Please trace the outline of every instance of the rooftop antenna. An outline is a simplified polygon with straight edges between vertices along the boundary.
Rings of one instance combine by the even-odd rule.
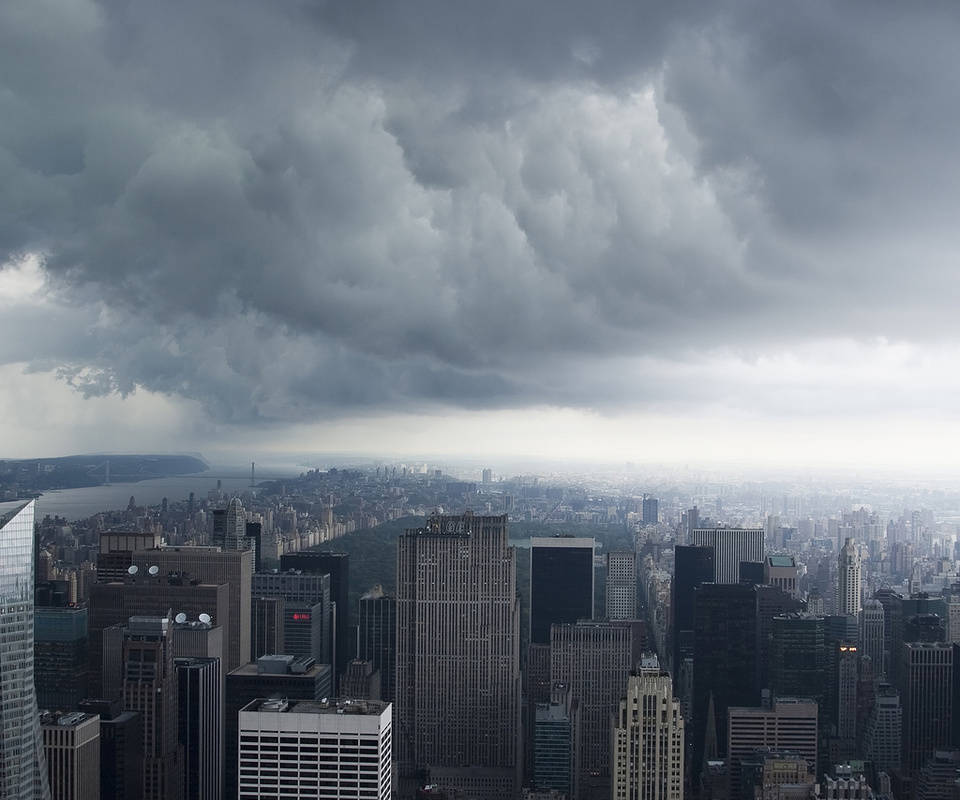
[[[180,624],[185,623],[187,619],[187,615],[183,612],[179,612],[175,618],[175,622]]]
[[[206,613],[201,613],[198,618],[201,623],[207,624],[211,624],[211,616]]]
[[[155,565],[153,565],[149,567],[148,571],[150,575],[154,577],[158,575],[159,573],[159,567]]]
[[[139,570],[139,569],[137,565],[130,565],[127,570],[128,574],[132,576],[136,575]]]

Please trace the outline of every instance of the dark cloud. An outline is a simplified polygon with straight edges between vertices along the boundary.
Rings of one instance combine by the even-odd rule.
[[[7,348],[5,358],[55,370],[86,395],[149,390],[199,400],[213,419],[231,422],[300,421],[366,409],[660,406],[696,397],[664,366],[672,361],[700,366],[702,353],[753,346],[790,347],[813,337],[955,336],[957,324],[944,316],[954,284],[952,220],[957,212],[955,41],[960,14],[947,4],[906,12],[893,2],[869,7],[754,3],[507,3],[181,2],[18,0],[0,7],[0,258],[40,253],[59,308],[32,356]]]

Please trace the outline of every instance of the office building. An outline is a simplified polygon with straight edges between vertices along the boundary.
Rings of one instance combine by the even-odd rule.
[[[564,793],[569,798],[573,784],[574,756],[579,735],[579,704],[573,699],[570,687],[564,684],[557,684],[552,688],[549,702],[535,703],[532,763],[533,782],[539,790],[551,790]]]
[[[792,554],[767,556],[764,562],[764,569],[763,584],[778,587],[793,598],[798,598],[798,569],[795,558]]]
[[[714,551],[714,575],[713,582],[720,584],[737,584],[739,580],[741,562],[763,562],[765,557],[764,546],[764,529],[729,529],[719,528],[717,529],[697,529],[692,531],[691,545],[712,547]]]
[[[853,742],[857,736],[858,696],[858,669],[859,665],[858,648],[853,642],[838,643],[835,650],[833,683],[836,733],[837,738]]]
[[[259,800],[265,796],[309,800],[388,800],[391,796],[391,771],[393,738],[392,705],[383,703],[339,701],[325,702],[279,699],[257,699],[239,711],[239,800]]]
[[[632,551],[615,551],[607,554],[607,577],[605,598],[606,618],[612,620],[637,618],[637,586],[636,553]]]
[[[223,774],[222,751],[222,736],[223,722],[221,661],[216,658],[174,658],[177,684],[178,722],[178,737],[184,753],[185,800],[220,800]]]
[[[611,736],[610,721],[626,688],[630,671],[639,662],[640,655],[633,629],[630,625],[607,622],[582,622],[575,624],[555,624],[552,628],[550,648],[551,662],[551,685],[563,684],[568,687],[579,708],[579,727],[574,757],[572,798],[609,797],[611,789]]]
[[[642,500],[642,525],[653,525],[657,524],[659,520],[658,499],[646,496]]]
[[[549,644],[551,625],[555,623],[575,623],[581,620],[591,620],[594,615],[594,563],[595,541],[594,537],[531,537],[530,542],[530,644]]]
[[[726,756],[728,708],[736,706],[756,706],[760,704],[761,692],[759,673],[760,649],[756,586],[706,583],[695,590],[695,616],[693,670],[693,760],[689,768],[691,778],[695,783],[703,768],[705,758],[722,758]]]
[[[642,658],[639,670],[630,675],[625,698],[621,700],[614,724],[613,760],[612,771],[614,800],[682,800],[684,784],[684,721],[680,712],[680,703],[674,696],[671,679],[667,672],[661,671],[656,655]]]
[[[433,781],[442,787],[493,800],[514,794],[518,785],[520,764],[520,723],[519,606],[516,587],[516,555],[508,543],[507,516],[477,516],[469,512],[462,516],[432,516],[423,528],[407,530],[398,541],[397,618],[397,721],[404,734],[399,743],[402,777],[421,769],[430,769]]]
[[[171,620],[167,617],[131,617],[123,635],[123,674],[122,695],[125,708],[143,715],[143,800],[181,800],[184,788],[183,749],[178,740],[177,720],[178,716],[177,683],[170,632]]]
[[[100,725],[98,716],[80,711],[72,711],[64,714],[48,712],[41,713],[41,727],[45,756],[47,760],[51,800],[95,800],[100,797]]]
[[[818,708],[816,703],[804,698],[776,698],[772,708],[730,706],[728,713],[729,722],[727,738],[728,770],[731,799],[741,797],[741,774],[742,762],[753,757],[756,750],[763,749],[797,754],[807,761],[813,773],[817,775],[818,733]]]
[[[253,550],[247,536],[247,524],[246,513],[239,498],[235,497],[229,501],[226,508],[214,509],[212,513],[213,525],[212,543],[226,550]]]
[[[874,675],[879,678],[886,674],[884,631],[884,610],[882,605],[877,599],[868,599],[864,603],[860,613],[859,628],[860,643],[862,654],[871,659]]]
[[[34,678],[38,708],[51,711],[76,709],[79,703],[89,695],[87,679],[88,611],[87,607],[50,607],[36,606],[34,621]]]
[[[46,762],[44,756],[34,684],[34,500],[24,505],[0,506],[0,549],[3,553],[0,563],[0,637],[3,641],[3,661],[0,673],[0,725],[3,734],[0,738],[0,797],[22,800],[50,797]]]
[[[156,575],[151,575],[149,567],[142,574],[128,575],[124,582],[98,583],[91,587],[89,607],[89,689],[97,698],[118,699],[122,680],[120,650],[122,646],[122,632],[115,629],[111,640],[110,628],[117,626],[125,626],[130,617],[163,617],[170,611],[175,615],[182,613],[191,620],[198,620],[201,614],[207,614],[213,623],[228,630],[233,627],[232,620],[240,616],[230,605],[230,585],[200,583],[184,575],[162,576],[158,567]]]
[[[372,662],[356,659],[348,664],[347,670],[341,678],[341,697],[349,699],[381,701],[381,678],[380,671],[373,666]]]
[[[284,637],[282,650],[272,650],[264,652],[282,652],[295,655],[311,655],[319,663],[333,664],[333,646],[334,638],[330,574],[312,574],[289,571],[273,573],[255,574],[252,581],[252,593],[255,598],[280,597],[285,601],[283,616]]]
[[[846,615],[858,617],[861,609],[861,559],[859,549],[854,543],[852,538],[846,538],[845,543],[838,556],[838,571],[836,609],[836,615]]]
[[[362,596],[358,603],[359,614],[357,658],[371,662],[380,673],[381,685],[381,699],[386,702],[393,702],[395,698],[396,675],[397,607],[396,597],[384,595],[382,587],[376,586]]]
[[[233,800],[237,797],[238,775],[237,768],[239,733],[238,723],[240,710],[258,698],[284,698],[292,700],[319,700],[332,696],[332,677],[330,664],[317,664],[309,657],[295,658],[289,655],[275,654],[259,658],[256,664],[247,664],[228,674],[226,684],[224,739],[224,774],[223,795],[226,800]]]
[[[105,800],[141,800],[143,785],[142,769],[143,761],[143,728],[142,715],[136,712],[123,710],[120,701],[88,700],[80,704],[79,711],[99,715],[100,725],[100,799]]]
[[[673,617],[672,638],[672,674],[678,677],[684,670],[684,663],[693,658],[694,607],[694,591],[700,584],[714,582],[714,549],[708,546],[687,546],[677,545],[674,552],[674,576],[671,587],[671,608]]]
[[[771,687],[776,696],[806,697],[816,701],[822,712],[825,707],[828,690],[829,663],[826,642],[826,622],[825,618],[801,612],[774,617],[773,623],[773,654],[771,674]]]
[[[880,684],[874,693],[874,704],[867,721],[861,741],[861,750],[864,758],[873,763],[876,772],[897,773],[901,767],[902,743],[902,712],[899,693],[896,689],[888,684]]]
[[[281,597],[262,597],[254,595],[251,600],[251,644],[250,663],[254,663],[260,656],[284,652],[284,622],[285,600]]]
[[[354,656],[350,640],[349,571],[349,555],[345,553],[338,553],[323,551],[306,550],[295,553],[283,554],[280,560],[282,573],[291,570],[307,573],[330,575],[330,594],[332,605],[332,626],[334,633],[333,647],[334,657],[333,661],[335,678],[345,670],[347,662]]]
[[[175,547],[136,551],[132,555],[133,565],[138,567],[139,575],[148,574],[150,566],[156,566],[161,576],[173,573],[187,575],[203,584],[219,585],[228,584],[228,603],[230,611],[225,627],[227,634],[225,659],[227,671],[240,667],[248,661],[250,652],[250,633],[251,629],[250,610],[251,588],[255,554],[250,550],[222,550],[206,547]],[[223,626],[218,617],[215,621]]]
[[[905,643],[901,648],[900,689],[900,700],[902,707],[902,767],[907,776],[914,777],[935,749],[948,749],[952,743],[952,731],[954,707],[954,661],[956,646],[949,643],[918,643]]]

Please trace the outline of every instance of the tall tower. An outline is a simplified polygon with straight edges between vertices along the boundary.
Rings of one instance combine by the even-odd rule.
[[[183,751],[178,739],[177,720],[178,716],[177,683],[170,632],[171,622],[169,618],[131,617],[123,636],[123,659],[124,665],[123,700],[126,708],[143,715],[143,800],[182,800],[184,787]]]
[[[572,623],[593,618],[594,596],[594,564],[595,538],[559,537],[533,537],[530,541],[530,584],[531,598],[530,621],[531,628],[530,643],[535,644],[549,644],[551,625],[555,623]]]
[[[637,588],[636,555],[635,551],[616,551],[607,554],[607,579],[605,600],[606,610],[606,618],[611,619],[637,619]]]
[[[859,616],[861,608],[861,562],[859,550],[854,544],[852,538],[846,538],[844,547],[842,548],[838,557],[838,573],[836,615],[846,615]]]
[[[885,643],[884,638],[885,616],[883,605],[877,599],[870,599],[864,602],[860,615],[860,628],[859,633],[862,653],[871,659],[874,675],[878,678],[886,674],[886,668],[884,654]]]
[[[399,764],[403,775],[420,768],[430,768],[432,783],[481,798],[510,797],[517,789],[520,743],[519,603],[517,598],[515,552],[508,544],[507,516],[476,516],[469,512],[461,516],[432,516],[423,528],[407,530],[398,541],[397,618],[397,698]]]
[[[950,748],[952,740],[954,661],[957,646],[947,643],[917,643],[905,643],[901,648],[900,695],[902,706],[902,769],[911,776],[915,776],[934,749]]]
[[[741,562],[764,562],[764,529],[693,529],[691,544],[714,547],[714,582],[720,584],[735,584],[739,582],[739,566]]]
[[[381,672],[381,699],[386,702],[393,702],[395,698],[396,648],[397,629],[396,624],[397,602],[396,597],[385,595],[381,586],[376,586],[366,593],[359,599],[358,658],[369,661]]]
[[[0,584],[0,637],[4,641],[0,651],[0,774],[0,796],[18,800],[46,799],[50,797],[46,761],[44,756],[34,684],[34,501],[4,513],[0,510]]]
[[[614,725],[613,800],[682,800],[684,781],[684,721],[680,712],[680,703],[673,695],[672,682],[668,673],[660,670],[656,656],[643,657],[640,670],[630,675],[626,696],[620,703]]]

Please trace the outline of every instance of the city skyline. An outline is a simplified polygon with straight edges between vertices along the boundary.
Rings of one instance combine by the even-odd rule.
[[[496,2],[483,10],[425,0],[374,12],[354,4],[162,6],[75,0],[15,1],[0,9],[0,92],[6,124],[0,130],[0,405],[9,457],[95,450],[106,439],[134,452],[200,451],[229,464],[259,452],[473,453],[712,464],[721,462],[955,469],[960,331],[955,317],[958,187],[955,6],[785,6],[730,0],[716,4]]]

